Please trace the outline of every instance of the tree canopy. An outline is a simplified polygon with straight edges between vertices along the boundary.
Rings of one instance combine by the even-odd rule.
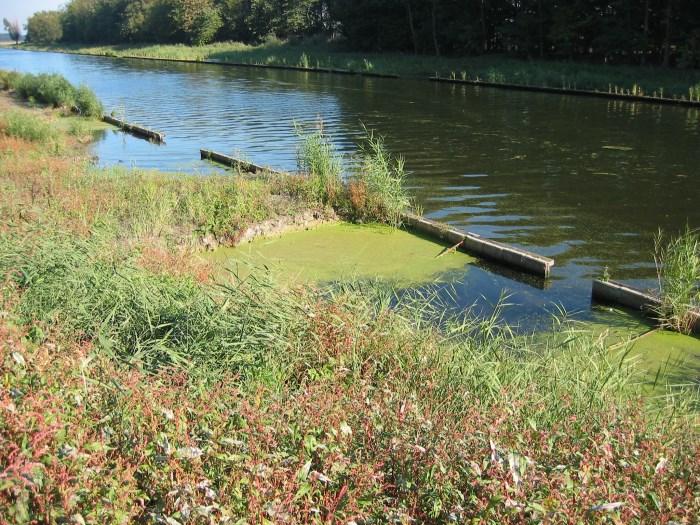
[[[60,15],[63,41],[91,43],[149,42],[180,42],[197,45],[217,40],[261,41],[269,35],[285,38],[316,34],[342,36],[352,50],[397,51],[423,54],[448,55],[495,53],[524,57],[579,59],[613,63],[652,63],[690,67],[700,67],[700,3],[696,0],[201,0],[69,0]]]
[[[54,11],[40,11],[31,16],[28,20],[27,25],[27,40],[30,42],[43,44],[55,42],[61,39],[63,34],[63,30],[61,18],[61,13]]]

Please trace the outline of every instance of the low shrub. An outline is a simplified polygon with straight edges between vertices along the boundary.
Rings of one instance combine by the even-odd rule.
[[[0,70],[0,89],[7,91],[11,89],[15,89],[18,82],[21,77],[21,74],[15,71]]]
[[[64,76],[57,74],[22,74],[11,72],[1,72],[0,81],[6,89],[14,89],[22,98],[57,107],[73,110],[84,116],[98,118],[102,116],[103,108],[96,96],[87,86],[74,87]]]
[[[19,80],[16,86],[16,90],[19,95],[26,99],[32,98],[38,102],[48,104],[54,107],[64,107],[68,108],[74,105],[74,96],[75,88],[64,77],[58,74],[24,74]]]
[[[88,117],[101,118],[103,111],[103,106],[93,91],[85,85],[80,85],[75,91],[74,106],[81,115]]]

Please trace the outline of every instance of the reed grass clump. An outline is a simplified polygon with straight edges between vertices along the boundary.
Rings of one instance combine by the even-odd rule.
[[[388,223],[398,227],[401,223],[401,215],[410,206],[411,201],[405,188],[405,178],[404,161],[402,157],[395,158],[386,149],[383,138],[370,131],[366,131],[366,141],[361,150],[360,161],[357,171],[348,184],[349,201],[352,215],[361,220],[371,220]]]
[[[693,328],[697,318],[692,314],[700,311],[700,233],[687,227],[680,235],[667,240],[660,230],[655,239],[655,260],[657,271],[661,303],[657,313],[662,324],[680,332],[689,333]]]
[[[297,126],[297,130],[301,141],[297,153],[298,164],[300,169],[306,176],[311,197],[321,204],[331,206],[337,206],[343,192],[342,171],[342,161],[329,137],[323,131],[322,123],[318,124],[318,129],[305,135],[301,127]]]

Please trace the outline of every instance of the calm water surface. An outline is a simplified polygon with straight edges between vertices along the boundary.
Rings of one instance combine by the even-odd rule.
[[[460,304],[495,302],[503,288],[514,293],[508,317],[526,323],[557,304],[588,319],[606,314],[590,309],[590,278],[607,266],[612,277],[647,285],[653,285],[652,238],[658,227],[675,232],[686,224],[700,227],[700,113],[697,109],[436,84],[423,81],[393,80],[282,71],[91,57],[0,49],[0,68],[37,72],[59,72],[74,82],[88,84],[104,102],[107,109],[125,113],[127,119],[166,132],[167,144],[160,147],[115,131],[108,131],[94,147],[101,164],[206,172],[213,168],[198,160],[200,146],[237,154],[270,166],[292,169],[296,166],[294,122],[311,126],[319,118],[342,152],[352,154],[362,136],[362,124],[384,135],[389,149],[406,157],[411,190],[428,216],[483,235],[528,248],[557,259],[553,279],[547,283],[476,266],[465,267],[464,278],[454,286]]]

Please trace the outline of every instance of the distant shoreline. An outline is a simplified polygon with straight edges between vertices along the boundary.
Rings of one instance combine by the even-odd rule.
[[[144,44],[89,46],[66,43],[42,46],[27,44],[22,46],[25,50],[48,51],[115,58],[129,58],[294,70],[317,73],[358,74],[363,76],[414,79],[427,79],[438,82],[579,96],[591,96],[637,102],[645,102],[700,107],[700,70],[676,70],[637,66],[616,66],[542,60],[538,61],[521,60],[495,55],[456,57],[437,57],[396,53],[362,53],[342,51],[328,44],[288,43],[263,44],[255,46],[234,42],[220,42],[204,46]]]

